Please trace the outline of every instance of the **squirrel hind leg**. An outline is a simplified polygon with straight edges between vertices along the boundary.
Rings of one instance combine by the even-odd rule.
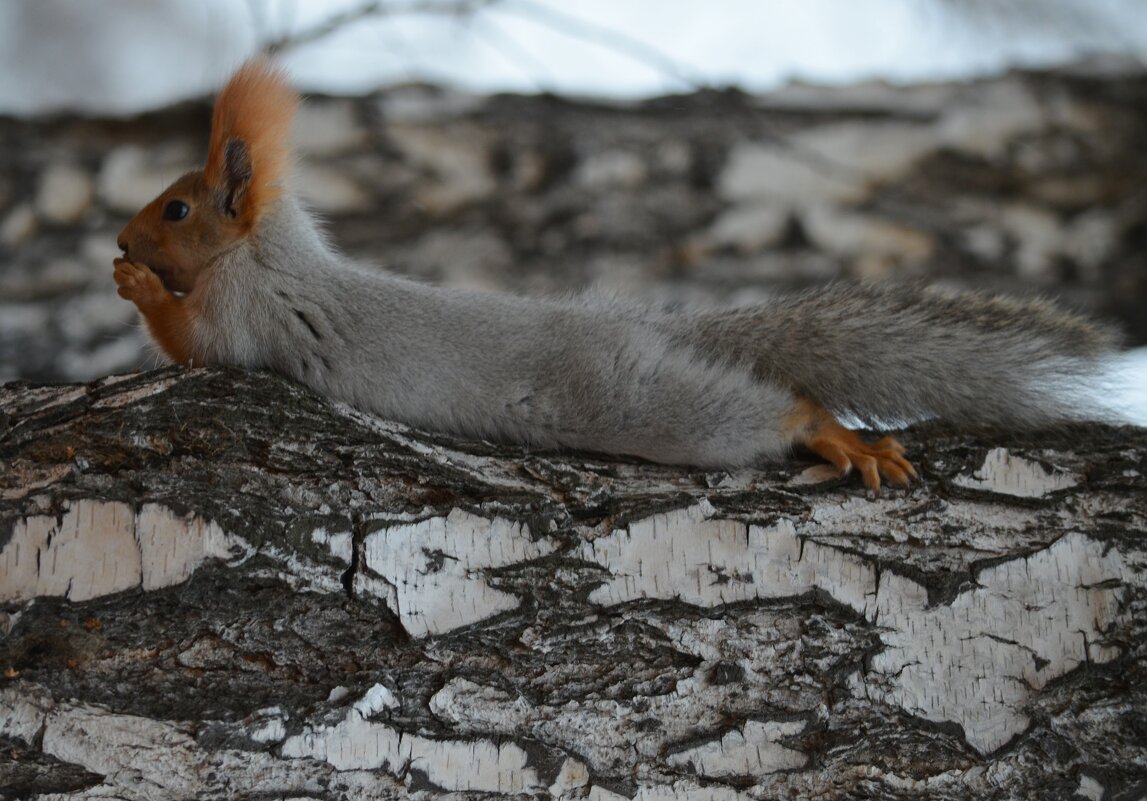
[[[893,436],[885,436],[871,443],[862,439],[858,433],[843,426],[822,406],[803,398],[798,404],[798,415],[802,424],[796,442],[820,456],[833,465],[842,477],[855,469],[860,473],[866,489],[879,495],[882,477],[888,483],[907,488],[911,480],[918,477],[916,470],[904,456],[904,447]]]

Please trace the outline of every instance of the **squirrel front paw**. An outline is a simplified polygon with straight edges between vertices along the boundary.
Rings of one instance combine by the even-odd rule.
[[[133,302],[141,309],[160,303],[170,295],[158,276],[146,265],[136,263],[123,258],[118,258],[114,260],[115,269],[114,276],[119,296]]]

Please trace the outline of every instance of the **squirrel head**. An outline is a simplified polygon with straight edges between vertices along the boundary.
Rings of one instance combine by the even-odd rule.
[[[205,168],[185,174],[136,214],[120,233],[116,241],[126,258],[151,268],[169,290],[189,293],[203,268],[248,237],[284,190],[282,184],[289,166],[288,134],[300,100],[281,70],[259,59],[243,65],[218,96],[214,110],[209,148]]]

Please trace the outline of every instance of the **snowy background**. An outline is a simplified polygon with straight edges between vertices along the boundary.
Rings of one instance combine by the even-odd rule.
[[[1000,72],[1017,65],[1046,66],[1096,54],[1147,54],[1147,4],[1142,0],[720,0],[583,0],[573,3],[550,0],[394,0],[382,4],[356,0],[119,0],[110,3],[73,0],[0,3],[0,112],[26,114],[61,109],[127,113],[210,92],[242,60],[264,43],[321,32],[330,20],[346,15],[355,19],[286,52],[283,59],[304,89],[337,93],[364,92],[386,83],[426,80],[481,91],[549,92],[630,98],[684,91],[706,84],[764,91],[792,80],[843,84],[872,79],[907,82],[965,78]],[[359,17],[356,12],[372,4],[384,11]]]
[[[21,116],[67,111],[97,114],[131,114],[211,92],[239,62],[269,42],[292,42],[280,56],[304,90],[340,94],[365,92],[385,84],[428,80],[480,92],[553,92],[584,96],[638,98],[720,85],[761,92],[794,81],[841,84],[878,80],[903,83],[967,78],[1001,72],[1015,66],[1045,66],[1099,56],[1140,58],[1147,52],[1147,1],[1129,0],[719,0],[707,4],[680,0],[583,0],[575,4],[546,0],[413,0],[380,4],[383,13],[361,15],[363,0],[205,0],[195,3],[161,0],[90,2],[83,0],[0,1],[0,113]],[[1142,350],[1120,363],[1116,404],[1147,425],[1147,351]],[[327,24],[342,15],[349,20],[336,27]]]

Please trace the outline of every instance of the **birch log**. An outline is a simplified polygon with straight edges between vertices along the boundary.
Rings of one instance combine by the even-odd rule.
[[[915,489],[870,500],[854,480],[831,480],[809,459],[738,473],[712,473],[458,441],[374,419],[265,374],[174,368],[77,385],[0,387],[0,796],[48,799],[335,799],[504,797],[614,799],[1135,799],[1147,792],[1147,430],[1090,425],[1052,433],[968,437],[932,426],[909,431],[904,438],[924,480]]]

